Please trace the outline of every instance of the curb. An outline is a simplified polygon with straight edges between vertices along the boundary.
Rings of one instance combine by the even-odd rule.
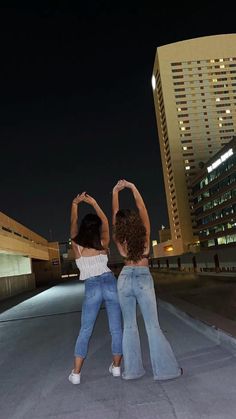
[[[194,317],[190,314],[182,310],[176,306],[166,301],[162,300],[158,297],[158,303],[161,308],[165,309],[176,316],[196,330],[204,335],[211,340],[217,344],[225,347],[229,350],[231,350],[235,352],[236,348],[236,338],[224,331],[224,330],[220,329],[213,325],[207,323]]]

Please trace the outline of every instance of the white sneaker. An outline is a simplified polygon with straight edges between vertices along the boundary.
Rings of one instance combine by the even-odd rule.
[[[109,372],[114,376],[112,377],[120,377],[121,375],[121,369],[118,365],[118,368],[116,365],[115,367],[113,363],[112,363],[109,368]]]
[[[74,373],[73,370],[72,371],[68,378],[71,383],[74,384],[80,384],[80,375],[82,374],[78,373],[80,374],[76,373]]]

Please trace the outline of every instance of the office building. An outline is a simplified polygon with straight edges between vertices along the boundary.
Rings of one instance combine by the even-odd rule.
[[[194,178],[192,182],[193,202],[194,212],[196,220],[196,231],[199,236],[201,247],[205,249],[210,248],[214,248],[236,245],[236,137],[235,137],[208,161],[198,175]]]
[[[152,82],[163,171],[173,249],[172,253],[178,255],[191,250],[199,240],[194,230],[195,224],[193,210],[193,200],[191,194],[191,182],[206,161],[232,139],[236,125],[236,34],[226,34],[199,38],[178,42],[157,48],[152,78]]]

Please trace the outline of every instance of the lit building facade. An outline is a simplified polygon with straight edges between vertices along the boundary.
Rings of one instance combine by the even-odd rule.
[[[49,242],[44,238],[8,216],[0,211],[0,300],[4,299],[28,290],[35,288],[35,284],[46,284],[51,281],[55,281],[61,278],[61,268],[58,242]]]
[[[192,182],[193,200],[193,204],[196,221],[196,231],[199,236],[200,243],[202,248],[225,247],[228,245],[236,245],[236,136],[232,140],[207,162],[202,170]]]
[[[197,242],[198,238],[194,229],[195,225],[193,210],[193,200],[191,192],[191,182],[198,172],[204,161],[206,161],[231,139],[234,134],[236,126],[236,34],[228,34],[199,38],[175,43],[157,48],[152,79],[153,91],[163,171],[173,249],[173,254],[177,255],[191,250]]]
[[[171,232],[169,228],[161,228],[163,229],[159,230],[159,239],[160,243],[166,242],[167,240],[171,240]]]

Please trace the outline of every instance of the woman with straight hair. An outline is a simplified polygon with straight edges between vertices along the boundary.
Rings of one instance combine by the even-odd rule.
[[[150,354],[154,380],[164,380],[176,378],[182,374],[182,370],[177,363],[175,356],[169,343],[161,330],[159,323],[158,316],[156,299],[153,280],[149,270],[150,230],[150,225],[148,213],[141,195],[133,183],[124,180],[120,180],[113,189],[113,236],[119,252],[124,259],[125,264],[118,278],[118,293],[124,322],[123,343],[124,370],[122,377],[127,380],[142,377],[145,373],[142,360],[141,349],[136,312],[136,304],[138,303],[141,313],[143,317],[148,338]],[[138,211],[127,209],[119,209],[119,192],[125,188],[131,189]]]
[[[104,300],[106,307],[112,341],[111,347],[113,356],[112,362],[109,368],[109,372],[115,377],[120,376],[120,365],[122,357],[122,334],[121,313],[117,290],[117,280],[107,265],[108,259],[108,248],[110,239],[109,232],[109,224],[106,216],[94,198],[83,192],[74,199],[72,203],[71,214],[71,235],[72,247],[74,251],[76,264],[80,272],[80,280],[85,282],[85,294],[82,308],[81,325],[80,331],[75,345],[74,356],[74,368],[69,376],[69,381],[73,384],[80,384],[81,370],[83,363],[88,351],[88,345],[101,304]],[[94,207],[95,213],[89,213],[83,218],[79,230],[78,227],[78,208],[82,201]]]

